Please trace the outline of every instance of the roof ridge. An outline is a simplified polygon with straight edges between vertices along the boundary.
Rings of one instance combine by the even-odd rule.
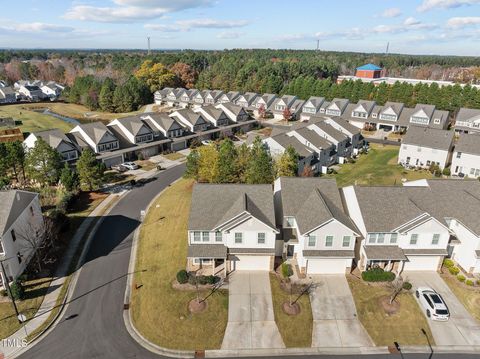
[[[314,190],[315,192],[316,190],[317,194],[324,205],[328,212],[331,216],[333,219],[334,217],[334,216],[331,210],[323,197],[323,196],[320,190],[316,186]]]

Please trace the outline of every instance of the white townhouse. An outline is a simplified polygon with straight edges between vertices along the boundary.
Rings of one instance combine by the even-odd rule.
[[[4,286],[5,280],[12,281],[22,274],[34,254],[33,247],[28,243],[35,237],[35,233],[43,230],[43,218],[38,194],[36,193],[18,190],[10,190],[6,191],[0,191],[0,257],[3,261],[7,278],[4,278],[0,270],[0,286]]]
[[[192,102],[193,100],[193,107],[196,108],[197,108],[201,106],[207,102],[205,100],[207,95],[209,94],[210,90],[201,90],[203,91],[198,91],[193,97]]]
[[[63,161],[69,162],[77,160],[79,156],[79,150],[72,140],[68,136],[58,129],[51,129],[53,130],[48,130],[36,132],[31,133],[23,142],[27,150],[34,148],[36,143],[39,138],[41,138],[51,147],[59,153]]]
[[[228,116],[229,120],[235,123],[243,122],[249,120],[250,116],[242,106],[233,104],[234,103],[223,103],[215,106],[216,108],[221,110]]]
[[[126,139],[129,143],[137,145],[153,141],[154,137],[153,132],[148,125],[147,126],[140,116],[131,116],[113,120],[107,126],[113,133],[117,134],[117,137],[122,137]]]
[[[283,119],[284,117],[284,111],[287,109],[293,114],[291,110],[292,105],[294,104],[298,97],[289,95],[285,95],[283,96],[275,99],[268,109],[269,112],[273,113],[274,118],[277,119]]]
[[[31,101],[38,101],[42,100],[45,96],[41,89],[37,86],[29,85],[23,85],[25,86],[20,86],[20,87],[17,91],[20,96],[27,99]]]
[[[161,135],[165,138],[174,138],[183,136],[184,130],[182,126],[176,121],[165,113],[151,112],[153,113],[146,113],[141,116],[142,120],[147,123],[147,124],[153,132],[154,138],[159,137]]]
[[[336,161],[341,164],[344,163],[346,157],[350,156],[351,152],[350,140],[348,136],[322,120],[316,120],[306,127],[316,132],[320,136],[324,138],[335,145],[336,157]]]
[[[438,165],[442,170],[450,164],[453,145],[454,131],[438,129],[428,127],[410,126],[402,142],[399,153],[398,163],[404,166],[408,166],[428,168],[433,164]]]
[[[204,99],[205,104],[213,105],[216,104],[219,99],[224,93],[223,91],[219,90],[211,90],[213,91],[208,91],[205,96]]]
[[[194,89],[190,89],[188,90],[183,90],[179,93],[178,98],[179,107],[184,108],[188,107],[192,104],[193,100],[193,99],[198,92],[198,90]]]
[[[480,134],[472,134],[462,133],[455,145],[452,158],[451,175],[457,175],[462,174],[469,177],[476,178],[480,178]]]
[[[277,94],[271,94],[265,93],[265,94],[257,96],[253,102],[254,112],[255,117],[260,115],[259,111],[262,107],[265,111],[269,111],[269,109],[277,98]]]
[[[174,88],[168,87],[167,87],[160,90],[157,90],[154,94],[154,101],[156,105],[160,105],[166,102],[166,98],[167,94]]]
[[[188,247],[187,270],[201,270],[206,274],[214,274],[225,275],[233,271],[253,270],[268,271],[273,270],[276,246],[281,247],[282,241],[276,237],[279,233],[276,227],[272,189],[271,185],[221,184],[195,184],[193,189],[187,235]]]
[[[461,108],[458,113],[455,119],[455,131],[469,133],[480,133],[480,110],[478,109]]]
[[[235,102],[239,97],[242,93],[238,91],[230,91],[226,93],[224,93],[218,98],[217,102],[218,104],[227,103],[235,103]]]
[[[407,122],[406,126],[410,127],[412,125],[422,126],[426,126],[439,129],[447,129],[449,122],[449,112],[445,111],[437,110],[434,105],[417,104],[414,109],[409,109],[409,111],[403,111],[401,118],[401,122]],[[403,120],[403,117],[408,117],[408,119]]]
[[[373,110],[376,105],[375,101],[370,101],[360,100],[354,107],[351,112],[350,114],[352,118],[361,119],[365,120],[366,119],[370,116],[371,116]]]
[[[195,112],[191,109],[183,109],[172,112],[169,116],[173,118],[186,128],[192,133],[205,131],[209,128],[209,123],[205,119],[202,114]]]
[[[323,114],[330,116],[342,116],[349,103],[349,100],[347,99],[334,98],[331,102],[324,102],[320,110],[320,113]]]
[[[202,115],[204,119],[211,123],[215,127],[223,126],[227,126],[229,123],[229,118],[224,111],[220,108],[216,107],[213,105],[209,105],[200,107],[193,110],[194,112]]]
[[[235,104],[242,107],[247,108],[251,106],[253,106],[254,102],[259,95],[257,93],[251,92],[245,92],[247,93],[240,94],[234,101]]]
[[[181,94],[183,94],[185,90],[184,88],[171,88],[173,89],[168,89],[165,94],[165,101],[167,105],[171,107],[175,106],[179,103]]]
[[[432,213],[431,203],[435,202],[435,195],[424,188],[410,187],[376,187],[350,186],[342,189],[344,201],[346,205],[348,214],[355,224],[363,238],[360,245],[357,260],[358,267],[363,270],[378,266],[386,270],[398,273],[405,271],[436,271],[441,266],[443,259],[447,254],[447,249],[450,238],[450,231],[443,218],[439,218]]]
[[[300,116],[300,120],[303,121],[307,121],[313,116],[320,112],[320,109],[322,105],[325,101],[325,97],[318,97],[312,96],[303,104],[302,109]]]
[[[350,271],[352,267],[357,239],[360,235],[350,218],[346,215],[335,179],[282,177],[275,180],[274,187],[275,211],[278,224],[282,231],[283,241],[282,253],[284,258],[291,259],[297,262],[301,272],[307,274],[342,274]]]
[[[351,124],[344,119],[339,117],[333,118],[326,117],[324,121],[327,124],[331,126],[338,131],[339,131],[349,137],[350,143],[349,145],[352,147],[352,152],[355,156],[357,154],[359,149],[362,147],[364,142],[361,133],[360,129]]]

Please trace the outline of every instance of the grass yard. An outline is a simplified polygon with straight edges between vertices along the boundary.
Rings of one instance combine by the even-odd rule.
[[[191,315],[187,308],[189,301],[196,297],[195,292],[174,290],[171,285],[178,270],[185,268],[187,249],[187,225],[189,213],[193,181],[182,179],[171,186],[155,201],[148,212],[141,229],[137,255],[136,272],[134,278],[134,286],[132,290],[131,307],[133,323],[139,332],[149,340],[160,346],[175,349],[195,350],[220,348],[226,327],[228,316],[228,291],[217,291],[207,298],[208,307],[203,313]],[[209,290],[201,294],[203,298],[210,294]]]
[[[398,312],[391,315],[387,315],[382,307],[379,303],[379,299],[385,296],[389,296],[390,292],[387,288],[375,285],[369,285],[357,278],[352,276],[346,276],[353,295],[359,319],[376,345],[379,346],[391,346],[396,341],[404,345],[428,345],[427,341],[425,337],[421,332],[422,327],[426,331],[432,345],[434,345],[434,341],[427,320],[421,311],[413,294],[404,292],[398,295],[396,299],[400,304],[400,308]]]
[[[173,153],[163,154],[162,156],[172,161],[180,160],[181,159],[185,157],[182,153],[176,152],[171,152]]]
[[[270,280],[275,319],[279,330],[286,347],[311,347],[312,341],[313,320],[310,301],[308,294],[303,295],[298,301],[301,309],[301,313],[295,316],[290,316],[285,313],[282,308],[283,303],[289,300],[289,294],[287,293],[281,288],[279,280],[275,274],[271,273],[270,276]]]
[[[477,286],[477,288],[472,288],[468,287],[463,283],[459,282],[457,278],[447,273],[441,275],[451,290],[460,301],[465,307],[469,313],[478,320],[480,320],[480,291]]]
[[[154,169],[157,167],[157,164],[148,160],[137,160],[139,161],[135,161],[137,165],[139,165],[141,170],[148,171]]]
[[[403,178],[410,180],[414,180],[432,177],[431,173],[425,170],[419,171],[407,170],[397,164],[399,146],[388,145],[384,146],[380,144],[371,144],[368,154],[360,155],[355,163],[349,163],[343,164],[337,174],[326,175],[329,177],[335,177],[339,187],[343,187],[355,184],[362,185],[401,185]]]
[[[24,284],[25,288],[25,299],[21,301],[16,301],[19,312],[25,315],[29,319],[34,316],[41,304],[51,281],[51,278],[42,278],[28,281]],[[7,337],[17,331],[20,327],[12,305],[9,299],[2,297],[2,301],[0,303],[0,338],[2,339]]]

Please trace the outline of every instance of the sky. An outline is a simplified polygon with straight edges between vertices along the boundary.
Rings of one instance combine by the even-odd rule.
[[[33,0],[5,1],[0,12],[0,48],[67,48],[138,49],[147,47],[147,36],[151,36],[151,49],[202,49],[269,48],[316,49],[318,39],[320,50],[371,52],[385,52],[388,42],[390,52],[394,53],[480,56],[480,0],[315,0],[86,0]]]

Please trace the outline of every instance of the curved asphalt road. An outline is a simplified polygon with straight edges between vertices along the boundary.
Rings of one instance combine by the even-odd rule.
[[[24,354],[20,358],[45,359],[67,359],[104,358],[108,359],[127,358],[158,358],[160,357],[146,350],[133,340],[125,328],[122,314],[124,297],[133,233],[139,224],[140,213],[158,193],[183,174],[185,168],[183,164],[158,174],[157,179],[139,188],[135,188],[123,197],[104,220],[94,237],[77,282],[72,299],[57,326],[44,338]],[[434,358],[473,358],[476,356],[464,355],[433,355]],[[405,354],[404,357],[413,359],[428,358],[428,354]],[[401,358],[397,355],[375,355],[368,358]],[[358,356],[327,356],[336,359],[348,358],[353,359]]]

